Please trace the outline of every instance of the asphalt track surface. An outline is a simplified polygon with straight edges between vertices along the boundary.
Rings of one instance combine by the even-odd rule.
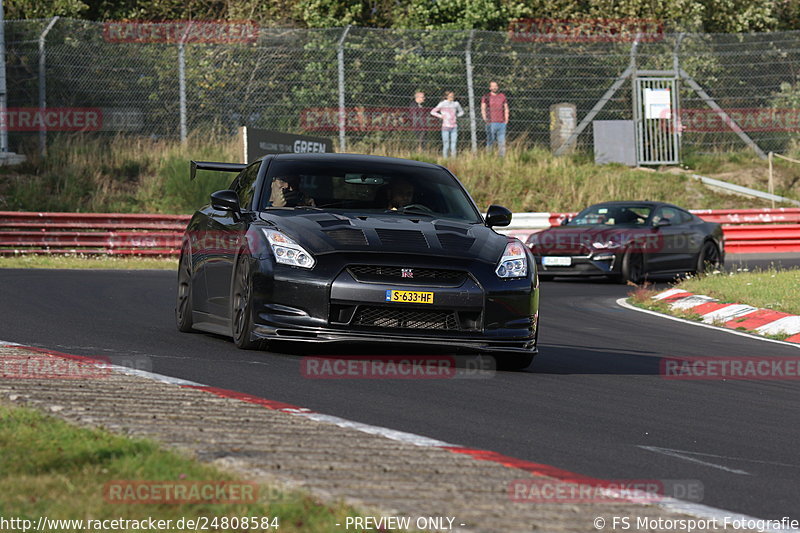
[[[0,270],[0,339],[76,354],[109,356],[115,362],[127,361],[149,371],[277,400],[353,420],[422,435],[459,445],[490,450],[598,478],[650,480],[699,480],[704,487],[702,504],[762,518],[800,517],[800,389],[797,381],[674,381],[659,376],[660,358],[668,356],[759,356],[800,357],[800,349],[700,327],[620,308],[615,301],[627,293],[628,287],[590,280],[542,283],[540,353],[531,368],[523,372],[499,372],[490,379],[385,380],[324,380],[303,378],[298,353],[247,352],[236,349],[229,339],[209,334],[181,334],[176,331],[173,318],[175,273],[160,271],[92,271]],[[748,259],[747,267],[769,264],[770,258]],[[343,354],[343,348],[312,351],[324,355]],[[786,267],[800,264],[797,257],[781,260]],[[652,451],[641,446],[678,450],[674,452]]]

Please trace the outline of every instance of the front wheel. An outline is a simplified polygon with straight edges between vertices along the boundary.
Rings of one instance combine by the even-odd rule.
[[[710,241],[706,241],[698,255],[697,261],[696,272],[699,274],[704,274],[719,269],[721,263],[719,251],[716,245]]]
[[[241,258],[237,264],[233,282],[231,304],[231,318],[232,334],[235,345],[239,348],[248,350],[259,349],[262,344],[261,340],[253,339],[252,280],[249,263],[246,258]]]
[[[190,263],[186,249],[181,254],[179,262],[177,296],[175,311],[177,329],[182,332],[189,332],[193,331],[192,310],[192,276]]]
[[[638,284],[643,280],[645,275],[644,260],[644,256],[642,250],[632,249],[628,249],[623,257],[621,273],[621,282]]]

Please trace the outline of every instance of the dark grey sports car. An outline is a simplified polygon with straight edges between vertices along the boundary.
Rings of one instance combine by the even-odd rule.
[[[532,252],[521,242],[495,232],[491,227],[508,225],[512,213],[500,206],[490,206],[485,220],[458,179],[442,166],[394,158],[341,154],[284,154],[266,157],[247,166],[227,163],[192,162],[192,176],[199,170],[238,171],[229,189],[211,194],[211,203],[195,213],[186,229],[179,266],[176,318],[180,331],[195,329],[232,336],[237,346],[249,349],[275,339],[312,342],[350,342],[405,343],[459,347],[499,355],[498,362],[506,367],[526,367],[537,352],[538,284]]]
[[[725,258],[722,228],[719,224],[707,222],[683,209],[672,204],[642,201],[638,202],[608,202],[592,205],[561,225],[531,235],[527,241],[536,258],[540,279],[551,279],[556,276],[607,276],[621,281],[639,283],[650,274],[676,274],[702,272],[721,267]]]

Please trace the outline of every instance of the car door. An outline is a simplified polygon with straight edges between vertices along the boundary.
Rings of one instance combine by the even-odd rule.
[[[206,287],[208,299],[208,310],[215,320],[223,324],[229,324],[230,312],[230,293],[234,262],[248,226],[249,222],[249,213],[252,209],[253,193],[261,163],[259,160],[245,168],[234,180],[229,188],[237,192],[243,216],[229,211],[211,210],[209,214],[207,243],[209,244],[207,256],[206,275]]]
[[[678,209],[677,214],[678,219],[675,228],[677,229],[676,246],[676,254],[677,268],[683,271],[694,271],[696,267],[697,256],[703,243],[702,221],[698,221],[694,216],[685,211]]]
[[[686,247],[684,234],[685,228],[681,228],[680,219],[681,221],[680,210],[667,206],[662,206],[657,208],[650,221],[653,227],[654,239],[653,251],[648,255],[647,268],[648,272],[661,271],[671,271],[681,269],[685,260],[684,256]],[[668,220],[668,225],[659,225]]]

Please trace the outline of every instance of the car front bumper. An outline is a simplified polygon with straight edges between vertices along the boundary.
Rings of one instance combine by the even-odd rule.
[[[456,265],[445,258],[362,254],[334,254],[318,257],[318,264],[311,270],[275,265],[268,259],[253,259],[253,310],[254,335],[259,338],[325,343],[381,343],[443,346],[481,351],[529,354],[536,353],[539,296],[535,274],[531,271],[526,279],[503,280],[494,275],[494,266],[476,262]],[[463,279],[445,283],[416,280],[363,280],[348,268],[359,264],[409,267],[416,269],[457,270],[463,272]],[[432,304],[386,302],[387,291],[402,290],[434,293]]]
[[[620,273],[622,258],[622,254],[612,254],[602,254],[570,256],[571,263],[569,266],[546,266],[542,264],[542,256],[534,256],[540,275],[553,276],[587,277],[598,276],[614,276]]]

